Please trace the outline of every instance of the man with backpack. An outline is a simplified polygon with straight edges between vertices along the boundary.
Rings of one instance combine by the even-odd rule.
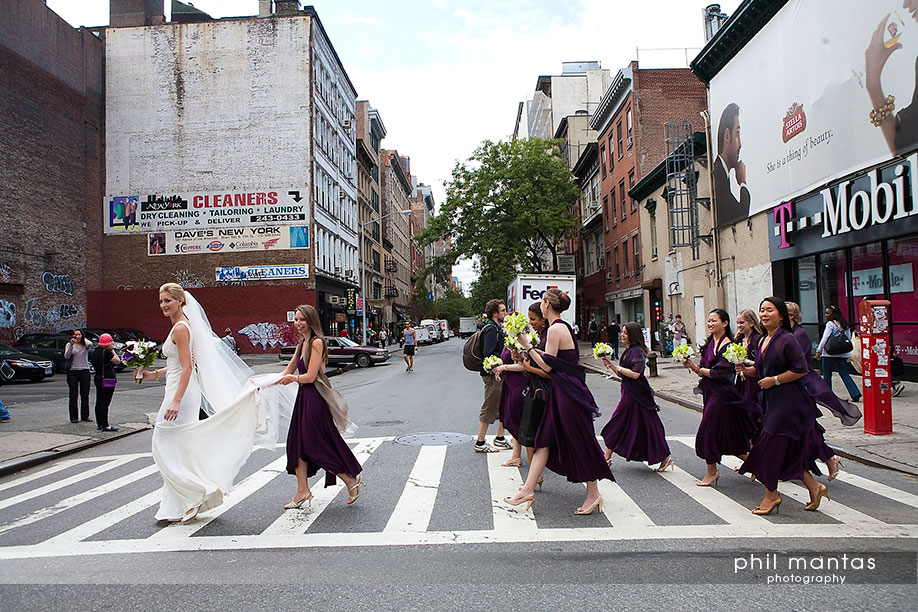
[[[497,452],[501,449],[508,449],[513,447],[504,437],[503,423],[498,422],[498,428],[493,447],[485,442],[488,426],[498,420],[502,386],[502,382],[493,374],[485,371],[482,365],[479,370],[484,386],[484,400],[480,410],[478,434],[475,446],[475,451],[484,453]],[[507,314],[505,303],[499,299],[492,299],[486,303],[485,313],[487,317],[486,323],[477,333],[480,343],[480,355],[482,359],[492,355],[500,356],[502,352],[504,343],[504,334],[501,326]]]

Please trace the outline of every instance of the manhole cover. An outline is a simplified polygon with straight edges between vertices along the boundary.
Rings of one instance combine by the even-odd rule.
[[[474,438],[470,435],[450,432],[440,432],[438,433],[420,433],[403,435],[395,438],[394,442],[398,444],[414,446],[436,445],[450,445],[468,443]]]

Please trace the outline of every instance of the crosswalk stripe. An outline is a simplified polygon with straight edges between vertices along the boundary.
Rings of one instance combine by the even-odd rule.
[[[38,509],[11,523],[0,526],[0,534],[48,518],[134,482],[158,471],[156,465],[151,465],[96,487],[84,492],[62,500],[51,507]]]
[[[205,527],[218,517],[234,507],[259,490],[281,474],[286,474],[286,456],[281,456],[235,485],[231,492],[225,496],[221,505],[203,514],[195,520],[185,523],[173,523],[154,534],[149,538],[164,538],[189,537]]]
[[[446,456],[447,445],[438,446],[422,446],[401,496],[383,532],[404,531],[426,532],[428,527],[436,499]]]
[[[68,546],[79,547],[83,541],[160,502],[163,488],[158,489],[69,530],[42,542],[41,545],[61,550],[66,550]]]
[[[0,510],[46,494],[71,485],[119,467],[135,459],[133,455],[109,461],[102,465],[73,476],[64,479],[4,500],[0,500]]]
[[[76,465],[75,460],[63,460],[57,464],[35,473],[15,479],[5,483],[0,484],[0,492],[48,476]]]
[[[750,509],[745,507],[726,495],[718,491],[716,487],[700,487],[696,485],[697,479],[692,475],[676,466],[672,471],[661,473],[662,477],[666,479],[712,513],[730,524],[744,526],[751,530],[761,530],[767,526],[768,521],[762,517],[752,514]]]
[[[487,453],[487,461],[494,531],[516,534],[519,538],[525,538],[529,534],[538,530],[535,518],[535,505],[526,512],[524,504],[513,507],[502,500],[506,497],[511,497],[515,495],[523,483],[519,469],[501,466],[504,453]]]
[[[270,525],[260,534],[264,536],[274,536],[278,535],[287,536],[305,533],[309,528],[344,487],[337,482],[334,486],[317,490],[317,486],[313,488],[314,497],[311,504],[303,505],[304,509],[285,511]],[[392,438],[360,439],[352,450],[358,462],[362,465],[384,442]]]
[[[634,500],[630,498],[618,483],[601,479],[598,483],[600,494],[603,498],[603,513],[613,527],[632,529],[654,526],[653,522]]]
[[[910,506],[914,508],[918,508],[918,496],[869,479],[841,469],[836,479],[840,481],[903,504]]]

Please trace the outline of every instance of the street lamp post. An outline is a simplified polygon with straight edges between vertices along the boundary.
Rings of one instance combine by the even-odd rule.
[[[363,300],[362,319],[362,333],[363,339],[362,344],[366,346],[367,340],[367,317],[368,301],[365,286],[365,262],[363,253],[364,231],[365,227],[375,222],[379,222],[388,217],[394,215],[411,215],[411,210],[397,210],[386,214],[376,219],[372,219],[361,224],[361,230],[359,238],[359,257],[361,268],[361,295]]]

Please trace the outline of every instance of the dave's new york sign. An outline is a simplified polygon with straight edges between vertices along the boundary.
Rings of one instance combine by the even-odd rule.
[[[769,216],[769,246],[772,260],[786,259],[806,254],[859,244],[918,231],[918,205],[915,192],[918,187],[918,153],[914,153],[906,159],[884,167],[874,169],[863,175],[832,184],[810,196],[783,203],[773,208]]]

